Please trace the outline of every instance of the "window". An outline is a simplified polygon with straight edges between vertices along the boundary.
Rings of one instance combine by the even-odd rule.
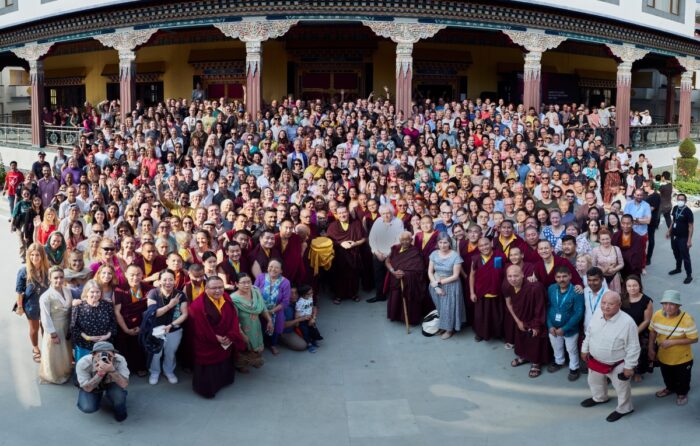
[[[676,15],[679,15],[679,4],[680,0],[647,0],[647,6],[654,9],[660,10],[660,11]]]
[[[17,11],[18,7],[18,0],[0,0],[0,15],[12,12]]]

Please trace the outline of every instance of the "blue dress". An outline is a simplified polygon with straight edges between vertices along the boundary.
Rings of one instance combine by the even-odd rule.
[[[430,294],[440,318],[439,329],[451,331],[459,331],[461,327],[466,321],[466,311],[461,280],[459,279],[447,284],[441,285],[443,295],[438,295],[433,287],[429,287]],[[454,265],[463,263],[463,260],[459,254],[452,249],[448,256],[443,258],[440,254],[438,250],[431,252],[429,259],[433,262],[434,268],[434,274],[436,278],[450,277],[453,273]]]
[[[39,297],[49,288],[42,284],[36,284],[27,280],[27,275],[26,266],[22,266],[18,272],[16,280],[16,294],[23,294],[22,305],[27,319],[32,320],[40,320],[40,314]]]

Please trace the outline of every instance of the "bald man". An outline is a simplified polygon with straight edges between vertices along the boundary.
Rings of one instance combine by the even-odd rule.
[[[617,392],[618,399],[616,410],[609,414],[606,420],[610,422],[614,422],[634,411],[631,399],[630,377],[632,377],[641,351],[636,323],[627,313],[620,311],[621,303],[620,295],[614,291],[608,290],[603,294],[600,306],[601,311],[594,314],[588,327],[581,349],[581,358],[588,363],[588,383],[593,397],[580,402],[583,407],[591,407],[608,402],[608,378]]]
[[[514,338],[516,358],[511,362],[511,367],[517,367],[530,361],[531,365],[529,375],[532,379],[541,375],[541,364],[548,363],[550,359],[549,348],[549,342],[546,327],[546,303],[547,297],[546,292],[541,283],[526,280],[521,265],[510,265],[506,271],[506,284],[503,288],[503,293],[507,310],[514,320],[517,327]]]

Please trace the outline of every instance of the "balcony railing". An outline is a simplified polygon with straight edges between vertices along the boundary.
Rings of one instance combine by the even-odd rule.
[[[57,147],[71,148],[78,143],[80,134],[80,128],[63,126],[45,126],[46,146]]]
[[[32,141],[31,132],[31,124],[23,124],[1,123],[0,121],[0,144],[7,146],[12,146],[16,147],[21,146],[31,146]]]
[[[667,146],[679,143],[680,124],[661,124],[657,125],[630,127],[630,142],[634,150],[639,150]]]
[[[700,142],[700,124],[692,124],[690,129],[689,136],[692,140],[696,142]]]

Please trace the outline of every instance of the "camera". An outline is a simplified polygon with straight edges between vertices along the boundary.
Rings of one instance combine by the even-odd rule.
[[[101,352],[100,355],[100,360],[105,363],[109,363],[112,361],[108,352]]]

